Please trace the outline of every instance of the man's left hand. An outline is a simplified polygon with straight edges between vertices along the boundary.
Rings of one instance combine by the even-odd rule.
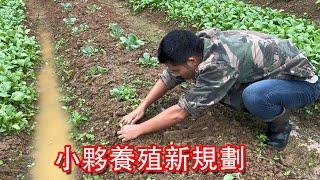
[[[121,128],[117,133],[119,135],[118,138],[123,140],[121,141],[123,142],[127,141],[133,139],[134,139],[141,135],[142,134],[141,127],[139,125],[135,124],[131,125],[126,125]]]

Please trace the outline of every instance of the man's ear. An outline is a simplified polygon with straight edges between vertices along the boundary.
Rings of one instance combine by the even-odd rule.
[[[197,66],[200,62],[199,58],[196,57],[196,56],[192,56],[188,58],[187,62],[188,64],[193,66]]]

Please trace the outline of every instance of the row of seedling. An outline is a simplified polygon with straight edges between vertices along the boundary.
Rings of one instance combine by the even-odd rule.
[[[64,23],[69,26],[72,27],[71,33],[72,35],[81,33],[82,32],[87,31],[90,27],[89,25],[85,23],[81,23],[79,26],[75,26],[77,19],[74,17],[70,15],[68,17],[63,19]],[[100,48],[95,48],[91,46],[87,45],[80,48],[80,52],[86,57],[91,57],[95,55],[99,52],[100,52],[104,51]],[[64,2],[60,4],[63,11],[70,11],[72,8],[73,10],[73,4],[69,2]],[[93,5],[89,5],[87,6],[88,12],[87,10],[88,14],[90,12],[92,13],[102,8],[94,4]]]
[[[127,36],[124,35],[124,30],[116,23],[110,23],[109,26],[109,31],[110,29],[109,35],[115,38],[119,38],[120,42],[120,44],[126,47],[126,49],[132,51],[137,49],[141,46],[145,44],[145,42],[137,37],[136,35],[132,33]],[[150,53],[146,52],[139,58],[138,64],[142,66],[143,67],[157,67],[158,65],[158,61],[156,57],[152,57]]]
[[[130,34],[126,36],[123,29],[120,27],[118,23],[109,23],[109,35],[114,38],[119,38],[120,42],[120,44],[124,46],[127,50],[132,51],[136,50],[137,49],[145,44],[145,42],[137,37],[135,34],[131,33]],[[136,89],[131,85],[122,85],[112,89],[109,91],[111,99],[112,98],[116,98],[122,101],[127,101],[128,103],[129,101],[132,106],[132,108],[136,107],[139,103],[139,100],[135,97],[137,97]],[[139,59],[138,64],[142,66],[143,67],[157,67],[158,65],[158,61],[156,57],[152,57],[149,52],[145,52]]]

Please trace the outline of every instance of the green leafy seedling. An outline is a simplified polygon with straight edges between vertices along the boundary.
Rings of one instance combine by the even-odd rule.
[[[226,174],[223,178],[223,180],[233,180],[237,178],[238,178],[239,174],[237,173],[233,173],[231,174]]]
[[[282,174],[287,177],[291,175],[291,171],[289,170],[286,171]]]
[[[98,175],[93,175],[89,174],[91,175],[83,175],[83,179],[86,180],[103,180],[103,178]]]
[[[132,51],[139,48],[140,46],[144,45],[144,41],[138,39],[138,38],[135,34],[131,33],[128,37],[123,37],[125,36],[120,37],[120,43],[125,46],[128,50]]]
[[[94,66],[90,68],[87,72],[87,76],[94,77],[94,76],[98,76],[102,74],[107,73],[110,69],[111,68],[107,68],[99,66]]]
[[[87,119],[89,118],[85,116],[76,111],[72,111],[71,114],[71,116],[68,122],[70,122],[75,126],[77,126],[81,124],[81,122],[89,120]]]
[[[95,55],[99,52],[99,50],[90,46],[84,46],[86,47],[81,47],[81,48],[80,50],[83,55],[87,57],[91,57]]]
[[[110,23],[109,26],[110,34],[109,32],[110,36],[115,37],[120,37],[123,33],[124,30],[116,23]]]
[[[280,155],[281,154],[277,153],[273,156],[273,160],[278,161],[280,161]]]
[[[156,180],[156,178],[152,176],[149,176],[145,179],[148,180]]]
[[[158,59],[155,57],[153,57],[149,54],[151,53],[144,53],[142,57],[139,58],[139,64],[143,67],[153,67],[153,68],[158,66]]]
[[[114,98],[115,97],[121,100],[127,101],[131,101],[131,100],[135,99],[136,95],[136,89],[131,86],[127,86],[121,85],[123,86],[120,86],[116,88],[111,89],[109,92],[110,92],[110,96]]]
[[[87,24],[83,23],[78,26],[80,27],[73,27],[72,30],[72,34],[74,34],[78,33],[83,32],[89,29],[89,26]]]
[[[63,20],[65,23],[66,24],[70,26],[74,25],[76,20],[76,18],[72,17],[67,17],[69,18],[64,18]]]
[[[260,142],[264,142],[265,141],[268,139],[266,135],[262,133],[260,133],[257,137]]]
[[[116,88],[114,88],[109,91],[111,99],[112,98],[116,97],[116,98],[121,100],[124,101],[130,102],[131,106],[132,109],[136,108],[139,103],[139,100],[135,98],[137,97],[136,89],[131,86],[125,86],[123,85]]]
[[[69,2],[64,2],[60,4],[63,10],[66,11],[72,9],[73,5]]]

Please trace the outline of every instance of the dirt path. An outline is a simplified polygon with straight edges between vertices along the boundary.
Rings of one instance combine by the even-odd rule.
[[[64,145],[73,143],[68,138],[68,132],[69,126],[66,122],[68,117],[61,108],[62,106],[60,102],[61,96],[59,92],[54,65],[52,39],[50,28],[46,26],[45,22],[46,20],[45,12],[42,8],[42,5],[31,0],[26,3],[30,13],[30,18],[38,25],[35,27],[41,48],[42,59],[43,65],[38,76],[39,108],[39,112],[36,118],[37,123],[35,137],[35,149],[34,153],[35,159],[35,166],[32,168],[31,175],[33,179],[53,179],[62,180],[73,179],[71,175],[67,175],[57,168],[53,166],[53,164],[57,155],[58,151],[63,151]]]
[[[104,144],[108,147],[116,143],[122,143],[117,139],[116,132],[119,128],[118,122],[121,117],[130,111],[130,103],[109,97],[109,90],[120,85],[131,85],[137,88],[137,93],[140,99],[144,97],[152,85],[157,79],[157,74],[161,72],[163,67],[153,69],[140,67],[137,63],[137,59],[145,52],[155,53],[158,43],[163,35],[176,26],[172,23],[164,23],[164,14],[158,13],[151,13],[147,11],[137,15],[133,14],[123,1],[112,0],[72,1],[65,1],[49,2],[41,0],[37,0],[37,4],[42,3],[47,11],[45,23],[52,29],[54,42],[64,42],[57,51],[56,56],[65,63],[64,69],[71,72],[69,76],[60,77],[61,83],[70,90],[65,95],[71,99],[68,105],[81,112],[77,98],[71,98],[74,95],[81,98],[86,106],[90,107],[91,115],[89,121],[83,123],[77,130],[76,138],[78,147],[84,144]],[[196,120],[188,119],[184,122],[168,129],[142,136],[130,142],[131,145],[149,145],[154,143],[165,146],[171,142],[178,144],[188,144],[192,146],[196,144],[212,144],[220,146],[226,143],[237,144],[247,144],[247,172],[240,178],[247,179],[285,179],[290,178],[317,179],[319,172],[318,154],[308,149],[308,138],[318,142],[320,123],[316,120],[320,117],[318,113],[307,117],[302,110],[295,112],[296,116],[295,123],[300,129],[296,129],[298,136],[293,136],[290,140],[289,146],[282,153],[277,153],[263,147],[257,137],[264,126],[261,122],[250,116],[236,112],[218,105],[207,111],[206,115]],[[123,173],[117,174],[107,171],[100,178],[105,179],[144,179],[148,178],[167,179],[220,179],[225,175],[221,173],[208,173],[202,175],[198,173],[180,174],[167,173],[163,174],[135,174]],[[108,26],[111,22],[117,22],[128,34],[132,32],[145,39],[147,44],[137,51],[129,52],[119,45],[119,40],[110,36]],[[148,112],[145,120],[157,114],[161,107],[168,107],[176,103],[181,93],[187,89],[182,87],[176,89],[166,96]],[[90,28],[84,32],[72,34],[72,27],[65,25],[63,19],[70,16],[76,18],[75,27],[85,22]],[[90,57],[82,56],[80,48],[88,45],[105,50]],[[107,73],[92,77],[87,74],[91,67],[97,66],[111,68]],[[74,6],[70,11],[63,11],[60,2],[71,2]],[[81,140],[78,134],[90,134],[95,138]],[[87,8],[96,4],[99,8],[92,12]],[[88,175],[78,172],[78,178],[82,179]]]

